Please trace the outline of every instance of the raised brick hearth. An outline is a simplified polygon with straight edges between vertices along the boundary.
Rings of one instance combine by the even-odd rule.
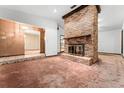
[[[98,61],[98,21],[97,23],[98,19],[98,11],[97,6],[93,5],[88,5],[90,6],[83,7],[81,10],[81,8],[72,13],[68,16],[64,16],[64,29],[65,33],[64,31],[65,43],[65,50],[63,55],[69,58],[75,60],[73,59],[77,59],[77,62],[79,58],[80,60],[81,58],[80,63],[82,59],[83,63],[86,61],[89,65],[90,64],[94,63]],[[75,46],[77,45],[80,45],[80,47]],[[69,47],[71,46],[69,45],[75,45],[73,46]],[[82,48],[81,46],[82,44]],[[71,50],[72,48],[72,52]]]

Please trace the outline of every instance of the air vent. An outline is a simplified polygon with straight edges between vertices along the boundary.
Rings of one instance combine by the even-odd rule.
[[[72,9],[76,7],[78,5],[74,5],[70,7]]]

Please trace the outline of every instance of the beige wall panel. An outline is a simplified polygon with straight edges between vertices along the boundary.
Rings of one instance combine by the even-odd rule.
[[[24,36],[23,32],[19,31],[19,24],[17,24],[17,23],[5,20],[0,20],[0,57],[3,56],[4,56],[19,55],[24,54]]]

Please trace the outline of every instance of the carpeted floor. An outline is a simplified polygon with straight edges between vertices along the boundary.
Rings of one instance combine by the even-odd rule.
[[[32,87],[67,87],[65,88],[72,87],[76,87],[74,88],[83,87],[124,87],[124,60],[121,56],[117,55],[100,55],[99,58],[103,61],[91,66],[83,65],[83,64],[70,61],[71,60],[64,59],[60,56],[46,58],[39,60],[23,62],[11,64],[1,65],[0,68],[0,87],[27,87],[25,88]]]

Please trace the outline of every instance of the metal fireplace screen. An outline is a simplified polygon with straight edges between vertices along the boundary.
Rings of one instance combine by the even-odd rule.
[[[84,44],[70,44],[72,45],[68,45],[68,53],[72,55],[80,56],[84,56]]]

